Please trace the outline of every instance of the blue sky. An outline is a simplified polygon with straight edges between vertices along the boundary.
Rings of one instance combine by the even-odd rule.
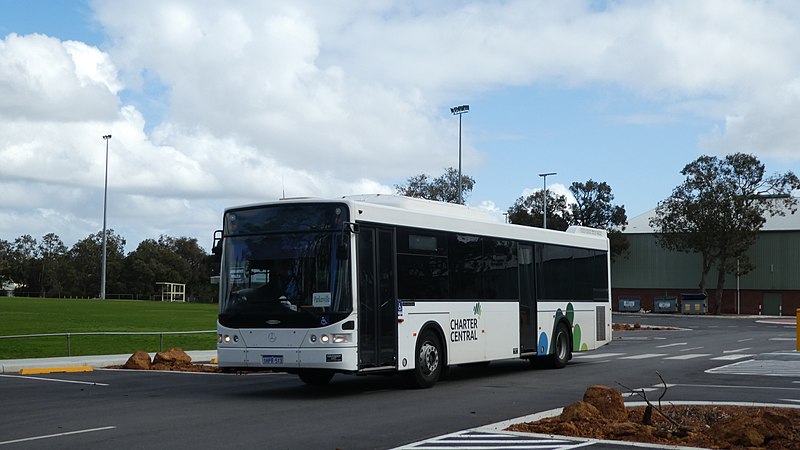
[[[337,197],[350,194],[393,191],[393,186],[420,172],[435,176],[458,164],[458,118],[450,115],[449,107],[469,103],[471,112],[463,116],[463,171],[477,180],[468,205],[489,210],[499,219],[517,198],[542,187],[540,172],[558,172],[548,179],[548,187],[564,194],[572,181],[607,181],[631,218],[652,209],[682,181],[680,169],[702,154],[755,153],[772,173],[794,170],[800,157],[800,131],[795,125],[800,106],[800,5],[790,1],[521,1],[365,2],[144,0],[140,2],[5,0],[0,18],[0,212],[0,240],[56,232],[68,246],[102,228],[104,134],[111,133],[109,169],[109,226],[128,240],[128,252],[141,240],[161,235],[197,237],[206,247],[225,207],[291,196]]]

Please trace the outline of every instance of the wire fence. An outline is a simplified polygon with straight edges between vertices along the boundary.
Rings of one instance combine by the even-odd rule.
[[[86,332],[64,333],[50,333],[38,334],[16,335],[0,336],[0,339],[54,337],[63,336],[66,338],[67,352],[67,356],[72,356],[72,343],[71,341],[73,336],[108,335],[159,335],[159,352],[163,351],[164,335],[180,335],[201,334],[216,333],[216,330],[202,330],[200,331],[180,331],[132,332]]]

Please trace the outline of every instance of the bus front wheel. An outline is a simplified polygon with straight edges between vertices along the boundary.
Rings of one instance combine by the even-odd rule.
[[[419,337],[417,341],[415,354],[416,360],[415,368],[405,375],[407,383],[412,387],[417,388],[428,388],[433,386],[438,380],[443,373],[444,365],[442,345],[440,340],[436,334],[430,330],[425,330]]]
[[[330,382],[333,377],[334,372],[326,370],[305,370],[298,373],[300,379],[305,383],[309,385],[319,386],[326,385]]]

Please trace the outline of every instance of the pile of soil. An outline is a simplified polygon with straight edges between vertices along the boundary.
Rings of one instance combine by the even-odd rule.
[[[143,351],[138,351],[132,354],[123,366],[112,366],[112,368],[139,370],[183,371],[188,372],[219,372],[223,371],[219,367],[210,365],[196,364],[192,363],[191,357],[179,348],[173,348],[166,352],[158,352],[151,361],[149,354]]]
[[[661,408],[662,414],[653,409],[649,420],[645,419],[646,407],[625,408],[621,392],[606,386],[596,385],[587,389],[582,401],[567,406],[559,416],[535,422],[515,424],[508,428],[509,431],[527,432],[599,439],[711,448],[788,450],[800,448],[800,409],[789,408],[699,405],[665,405]]]

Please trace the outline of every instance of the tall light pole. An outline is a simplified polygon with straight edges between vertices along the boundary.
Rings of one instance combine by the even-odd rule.
[[[463,205],[462,191],[462,178],[461,149],[461,143],[462,115],[469,112],[469,105],[463,105],[459,106],[450,108],[452,114],[459,116],[459,130],[458,173],[458,203]]]
[[[547,176],[558,174],[554,172],[550,172],[548,173],[540,173],[539,176],[543,178],[543,202],[544,200],[543,207],[543,228],[547,230],[547,191],[546,182]]]
[[[104,193],[103,214],[102,246],[101,276],[100,299],[106,299],[106,247],[107,243],[106,232],[107,206],[107,195],[108,173],[108,155],[109,141],[112,136],[110,134],[102,136],[106,142],[105,165]]]

